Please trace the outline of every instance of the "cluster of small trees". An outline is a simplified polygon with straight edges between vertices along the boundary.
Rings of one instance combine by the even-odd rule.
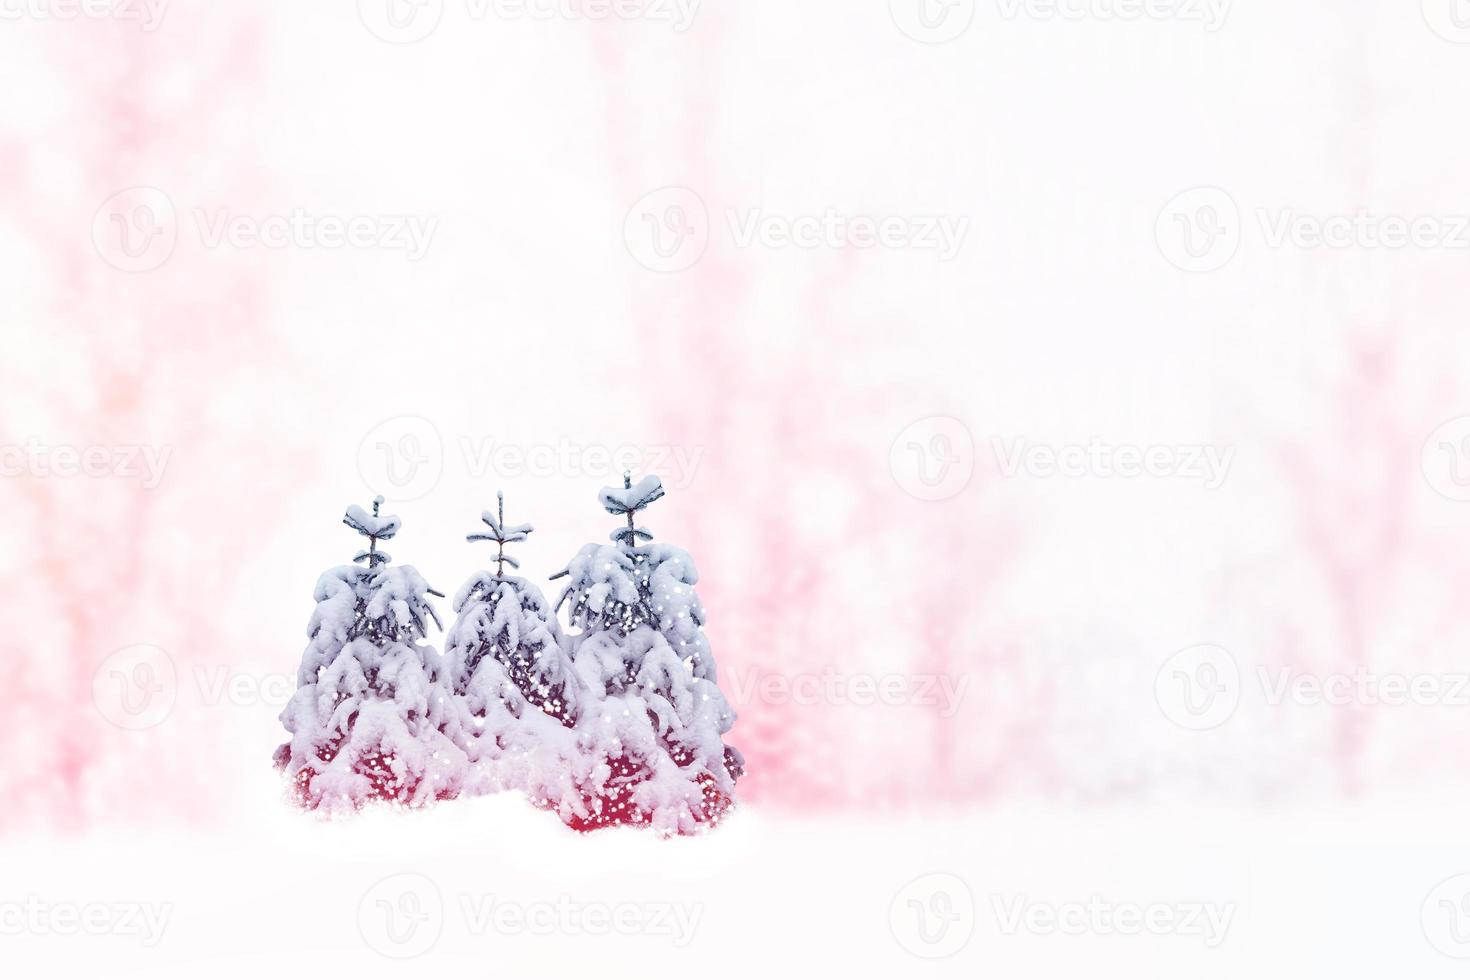
[[[292,738],[275,752],[295,800],[304,807],[335,814],[380,801],[414,808],[453,797],[518,789],[581,832],[616,825],[650,826],[664,833],[691,833],[715,823],[729,810],[743,761],[723,740],[736,717],[717,685],[692,560],[684,550],[655,542],[634,517],[665,492],[652,476],[599,493],[606,511],[627,521],[610,535],[612,544],[588,544],[553,578],[567,581],[554,608],[532,581],[505,572],[520,567],[505,546],[526,540],[533,527],[505,523],[503,494],[495,512],[481,515],[487,529],[467,538],[496,544],[495,570],[476,571],[456,594],[443,656],[428,641],[428,621],[442,628],[429,596],[439,596],[412,566],[395,566],[377,544],[395,537],[402,526],[397,518],[352,506],[343,521],[368,540],[353,564],[332,569],[319,578],[296,693],[280,717]],[[565,604],[575,633],[564,632],[555,612]]]

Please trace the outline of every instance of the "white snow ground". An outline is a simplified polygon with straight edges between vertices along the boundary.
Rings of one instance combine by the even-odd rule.
[[[0,843],[0,958],[7,976],[209,977],[395,976],[408,968],[475,977],[736,977],[754,972],[832,976],[1245,978],[1353,976],[1462,977],[1470,951],[1470,876],[1463,804],[1291,815],[1189,810],[981,810],[865,819],[779,815],[746,806],[711,836],[668,842],[629,829],[579,837],[509,793],[407,815],[379,813],[346,823],[324,824],[274,808],[241,816],[229,831],[17,840]]]

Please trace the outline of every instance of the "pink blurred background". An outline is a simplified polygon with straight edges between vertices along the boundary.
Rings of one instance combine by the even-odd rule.
[[[0,324],[5,336],[1,582],[13,608],[0,735],[0,830],[172,824],[223,827],[277,803],[270,763],[319,572],[353,554],[341,511],[383,492],[406,527],[390,550],[449,593],[486,557],[462,541],[500,488],[511,516],[539,528],[522,554],[526,574],[542,580],[612,526],[594,501],[621,446],[670,489],[647,523],[695,555],[723,686],[742,716],[731,737],[749,760],[742,800],[773,812],[912,810],[999,803],[1382,801],[1463,792],[1463,706],[1270,702],[1264,676],[1404,676],[1452,684],[1465,673],[1466,515],[1459,468],[1470,461],[1463,284],[1470,236],[1455,238],[1468,134],[1438,109],[1470,91],[1470,53],[1409,5],[1233,5],[1224,24],[1006,18],[987,7],[952,38],[895,3],[769,2],[655,6],[641,17],[517,16],[469,4],[293,4],[177,2],[125,16],[60,18],[17,5],[0,28]],[[1005,472],[1015,444],[1165,448],[1181,466],[1206,447],[1231,462],[1215,485],[1188,472],[1136,477]],[[1271,230],[1284,215],[1432,219],[1446,236],[1424,246],[1273,244]],[[826,215],[894,220],[907,241],[782,244],[780,233]],[[1177,678],[1233,705],[1210,725],[1168,693]],[[298,218],[359,229],[355,243],[290,226]],[[59,446],[92,453],[93,473],[68,473]],[[860,704],[852,686],[887,684],[894,703]],[[964,233],[950,255],[926,233],[945,224]],[[1194,255],[1214,229],[1237,246]]]

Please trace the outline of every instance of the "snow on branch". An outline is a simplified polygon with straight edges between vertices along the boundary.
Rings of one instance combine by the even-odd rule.
[[[652,533],[647,528],[635,527],[634,514],[665,495],[659,477],[652,475],[646,476],[634,487],[629,473],[625,472],[623,489],[604,487],[599,494],[599,501],[610,514],[626,517],[627,527],[615,530],[611,535],[612,540],[631,550],[637,546],[639,540],[652,540]]]
[[[491,533],[478,532],[467,535],[467,542],[490,541],[496,542],[499,548],[497,558],[498,567],[497,578],[503,578],[504,565],[508,564],[516,570],[520,567],[517,560],[505,554],[504,549],[505,544],[524,542],[534,530],[533,525],[523,524],[506,527],[504,521],[504,492],[497,491],[498,511],[495,515],[488,511],[482,512],[482,521],[491,529]]]
[[[385,498],[378,496],[373,503],[373,512],[370,516],[361,508],[356,505],[349,506],[342,522],[364,536],[385,540],[393,538],[401,527],[400,519],[395,516],[379,516],[379,510]]]
[[[354,562],[361,563],[366,562],[370,570],[392,561],[390,556],[377,550],[377,541],[392,539],[402,526],[397,516],[380,516],[379,512],[384,499],[381,495],[374,498],[372,515],[368,515],[364,510],[356,505],[349,506],[342,522],[369,539],[369,548],[354,556]]]
[[[630,475],[625,474],[623,489],[607,487],[601,489],[599,499],[606,510],[611,514],[619,516],[636,512],[664,496],[664,490],[658,477],[654,475],[645,476],[636,486],[632,485]]]
[[[610,537],[614,542],[623,543],[633,547],[639,540],[646,541],[651,540],[653,535],[647,528],[639,527],[622,527],[611,532]]]

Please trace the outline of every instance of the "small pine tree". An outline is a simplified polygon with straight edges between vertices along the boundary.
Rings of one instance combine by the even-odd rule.
[[[601,696],[595,710],[585,710],[578,728],[583,748],[593,753],[592,777],[582,787],[587,816],[568,821],[579,830],[611,825],[649,823],[666,832],[688,833],[719,820],[732,804],[734,783],[744,769],[739,752],[722,744],[736,717],[716,683],[716,667],[703,629],[704,610],[693,588],[698,576],[688,552],[668,545],[651,543],[652,533],[636,524],[635,515],[665,494],[658,478],[649,475],[635,486],[626,474],[623,488],[603,488],[598,498],[609,513],[626,518],[627,524],[611,533],[612,545],[588,544],[555,578],[569,578],[556,607],[569,602],[570,621],[583,632],[573,639],[577,674]]]
[[[440,656],[425,640],[428,620],[440,623],[427,595],[437,595],[412,566],[390,566],[391,556],[378,550],[378,541],[393,539],[401,527],[397,517],[379,515],[382,497],[378,497],[370,515],[355,505],[348,508],[343,523],[368,539],[368,546],[354,557],[355,564],[330,569],[319,578],[315,591],[316,607],[308,627],[309,640],[298,674],[298,690],[279,717],[293,738],[276,751],[276,764],[287,775],[293,796],[304,807],[333,813],[354,810],[375,800],[414,807],[457,795],[467,770],[467,757],[444,733],[456,715]]]
[[[458,616],[447,636],[446,647],[452,687],[469,717],[458,740],[473,758],[494,757],[516,744],[523,748],[538,728],[534,715],[543,715],[568,729],[574,727],[576,714],[575,680],[562,649],[563,638],[559,622],[540,590],[524,578],[505,575],[505,565],[518,569],[518,561],[505,553],[505,545],[525,541],[534,528],[527,524],[508,526],[504,523],[504,494],[498,494],[498,513],[483,512],[482,520],[491,530],[468,535],[467,540],[497,543],[496,570],[475,572],[460,589],[452,605]]]

